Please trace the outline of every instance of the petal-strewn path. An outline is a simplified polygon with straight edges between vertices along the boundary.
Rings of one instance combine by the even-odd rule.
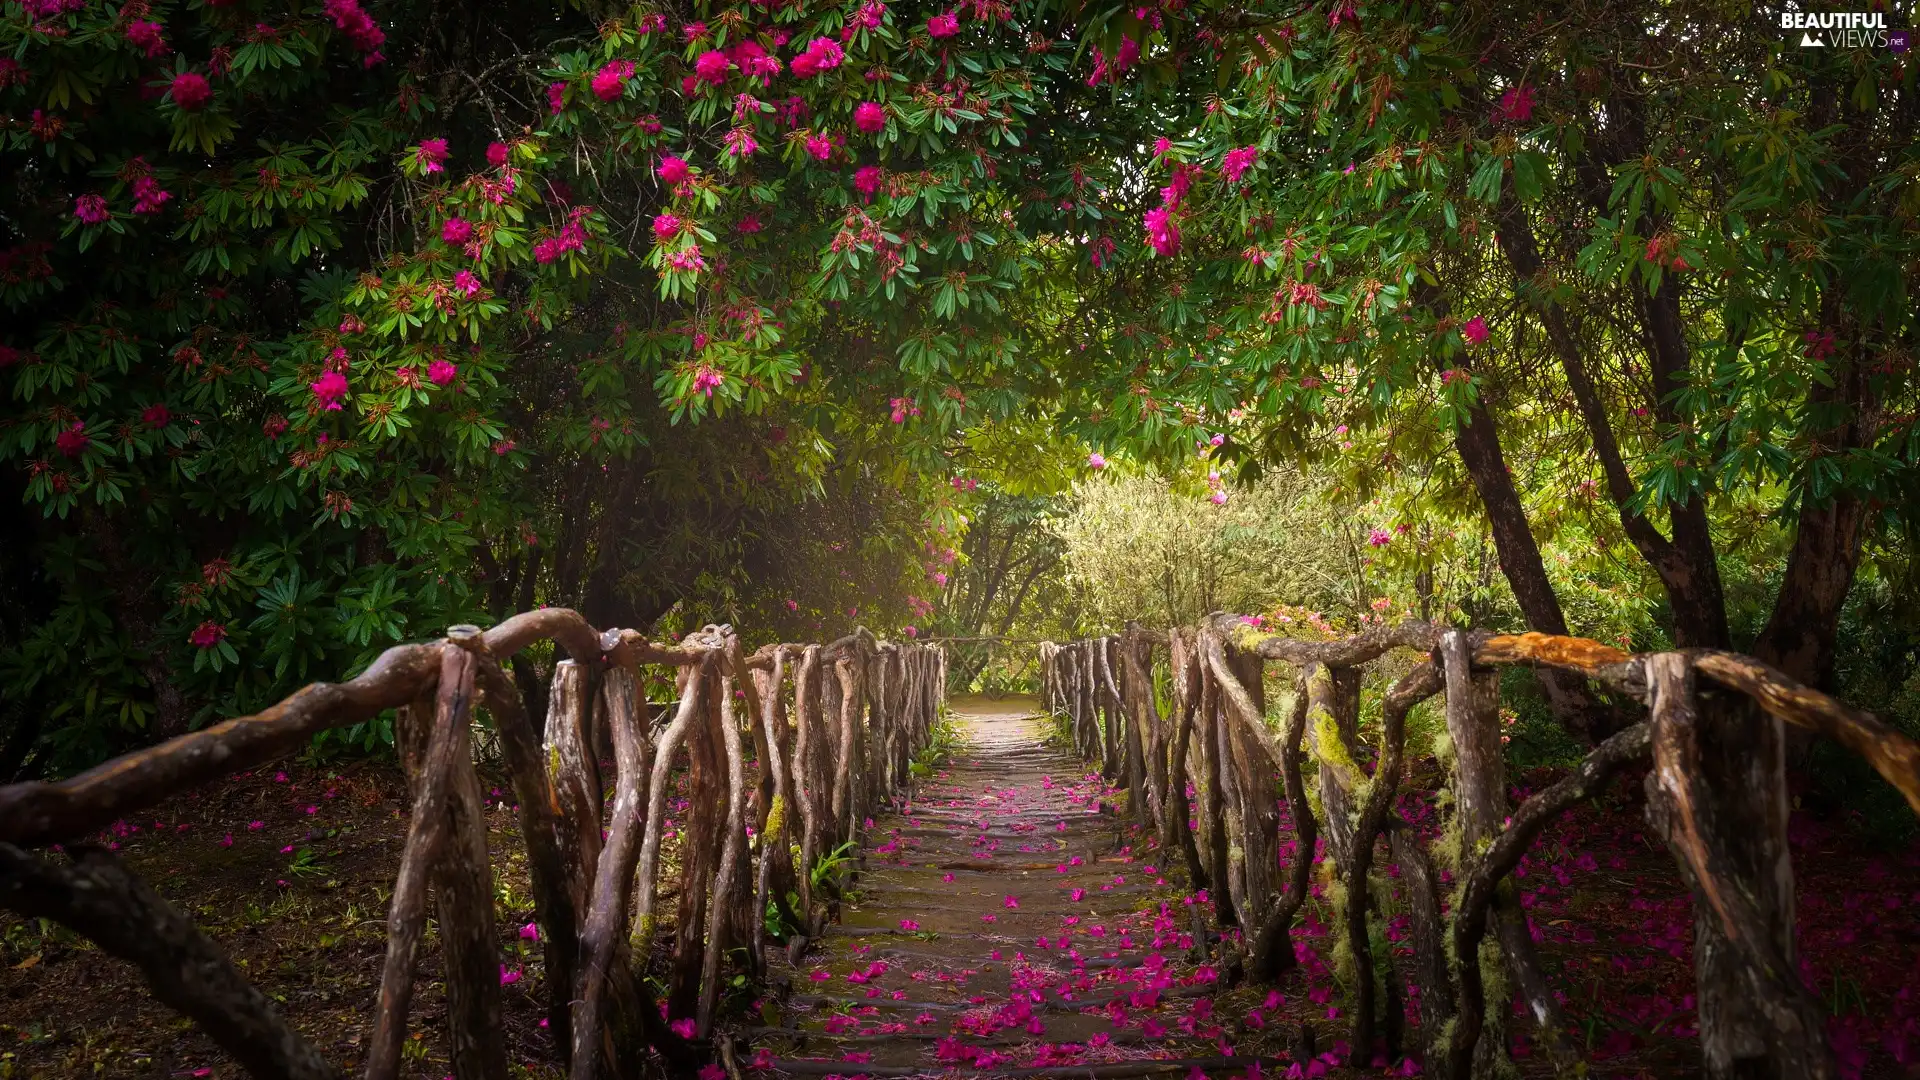
[[[974,699],[953,705],[966,741],[944,769],[921,783],[914,805],[872,823],[866,869],[842,919],[796,968],[781,973],[792,982],[778,1030],[756,1032],[756,1066],[798,1073],[891,1076],[949,1071],[996,1074],[1090,1064],[1207,1058],[1207,1075],[1240,1075],[1252,1061],[1225,1061],[1265,1019],[1254,1007],[1266,1004],[1252,989],[1229,1015],[1220,978],[1193,953],[1192,912],[1184,885],[1115,810],[1115,795],[1070,755],[1046,744],[1031,701]],[[1109,1070],[1104,1075],[1150,1075],[1152,1068]],[[1193,1065],[1168,1062],[1158,1068],[1179,1075]],[[1286,1071],[1268,1058],[1267,1076]]]

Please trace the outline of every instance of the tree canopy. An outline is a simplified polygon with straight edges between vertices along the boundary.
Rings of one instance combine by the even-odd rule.
[[[1885,49],[1801,50],[1760,12],[1711,3],[1179,2],[1097,8],[1073,2],[645,4],[540,3],[9,0],[0,19],[0,98],[9,181],[1,197],[0,462],[25,513],[4,525],[6,772],[57,725],[67,761],[267,702],[301,680],[352,668],[392,640],[538,603],[576,604],[606,623],[725,615],[762,632],[929,625],[941,562],[987,499],[1057,494],[1110,455],[1179,474],[1204,457],[1222,489],[1295,468],[1378,508],[1387,556],[1431,575],[1439,519],[1485,520],[1521,618],[1538,630],[1629,624],[1683,645],[1744,645],[1804,679],[1828,678],[1855,569],[1874,543],[1905,544],[1916,454],[1913,366],[1919,164],[1912,64]],[[1641,617],[1588,619],[1595,581],[1656,598]]]

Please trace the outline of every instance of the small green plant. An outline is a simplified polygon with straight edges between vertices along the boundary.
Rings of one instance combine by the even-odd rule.
[[[917,779],[923,779],[932,775],[941,766],[947,763],[953,754],[962,744],[959,728],[950,715],[943,714],[933,722],[928,743],[914,757],[910,764],[910,774]]]
[[[308,847],[302,847],[296,851],[287,868],[287,872],[294,875],[309,876],[321,876],[327,873],[325,866],[320,862],[318,853]]]
[[[830,884],[837,885],[841,871],[850,862],[850,854],[854,846],[854,841],[847,841],[816,861],[809,873],[811,883],[816,890],[824,888]]]

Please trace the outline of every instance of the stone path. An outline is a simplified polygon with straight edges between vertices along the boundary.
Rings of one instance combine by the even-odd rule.
[[[1114,793],[1069,754],[1046,745],[1031,701],[972,699],[953,704],[967,741],[943,770],[924,781],[907,812],[876,819],[868,833],[867,867],[839,925],[794,968],[773,973],[789,982],[783,1004],[764,1009],[774,1028],[755,1031],[757,1071],[878,1077],[957,1072],[981,1075],[1184,1075],[1242,1076],[1251,1059],[1228,1059],[1266,1027],[1263,1010],[1282,1003],[1246,986],[1228,995],[1213,969],[1193,953],[1192,911],[1182,882],[1115,809]],[[1283,1076],[1289,1066],[1267,1059],[1267,1075]]]

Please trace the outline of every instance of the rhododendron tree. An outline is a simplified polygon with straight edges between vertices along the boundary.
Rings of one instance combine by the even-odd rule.
[[[10,701],[60,694],[69,646],[53,614],[93,610],[132,661],[108,696],[163,733],[259,702],[320,671],[337,676],[397,637],[542,601],[588,605],[602,621],[642,626],[655,603],[621,582],[622,545],[600,544],[608,565],[560,570],[554,552],[637,507],[595,494],[571,505],[555,477],[644,470],[669,441],[742,461],[732,499],[773,475],[794,500],[818,490],[839,445],[894,461],[909,530],[961,527],[939,440],[975,417],[1009,413],[1059,390],[1018,321],[1044,301],[1015,287],[1056,268],[1029,245],[1057,223],[1101,222],[1095,203],[1124,197],[1078,149],[1097,140],[1032,116],[1080,107],[1049,89],[1079,86],[1066,40],[1037,51],[1017,29],[1051,27],[1042,7],[991,13],[964,52],[926,53],[920,29],[949,10],[868,4],[850,24],[831,13],[718,8],[683,26],[652,10],[590,23],[579,9],[526,3],[492,13],[517,33],[485,41],[431,36],[435,6],[330,0],[293,13],[240,1],[119,16],[105,5],[45,5],[0,22],[7,110],[34,120],[3,137],[41,162],[33,183],[9,185],[0,257],[8,402],[0,454],[29,512],[7,557],[28,560],[58,548],[109,567],[101,582],[70,573],[14,654]],[[244,664],[195,668],[192,631],[212,617]],[[1059,195],[1015,213],[1007,193],[1036,179]],[[962,63],[1026,73],[1021,79],[969,82]],[[889,424],[891,399],[917,401],[914,423]],[[238,569],[213,583],[200,570],[215,556]],[[910,93],[912,79],[943,85],[931,98]],[[867,597],[815,610],[878,609]],[[693,419],[735,435],[690,434]]]

